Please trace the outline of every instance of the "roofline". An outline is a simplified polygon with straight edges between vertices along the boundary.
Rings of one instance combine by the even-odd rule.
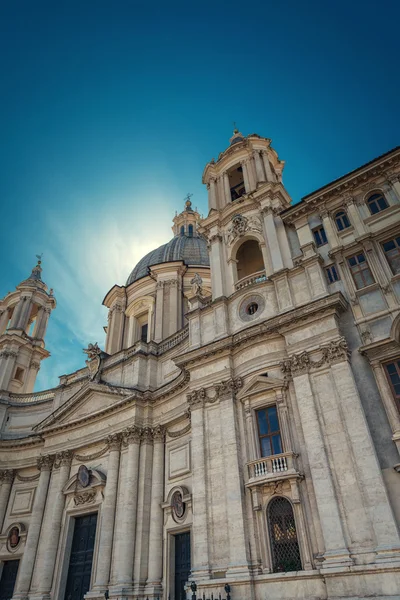
[[[396,147],[390,150],[366,163],[330,182],[310,193],[302,197],[300,201],[284,210],[281,214],[285,214],[289,212],[294,209],[298,208],[301,204],[305,202],[314,196],[319,194],[330,187],[337,185],[342,182],[348,178],[353,176],[360,172],[366,168],[371,166],[376,163],[385,158],[400,151],[400,146],[396,146]]]

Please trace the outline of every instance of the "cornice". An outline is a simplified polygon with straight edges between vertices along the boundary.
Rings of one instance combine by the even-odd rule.
[[[181,368],[186,368],[191,365],[201,363],[211,357],[224,352],[230,352],[242,345],[246,344],[250,344],[260,337],[264,338],[269,334],[282,334],[300,323],[316,316],[326,313],[339,312],[346,310],[348,303],[341,292],[334,293],[300,307],[276,316],[217,341],[188,352],[174,359],[175,363]]]

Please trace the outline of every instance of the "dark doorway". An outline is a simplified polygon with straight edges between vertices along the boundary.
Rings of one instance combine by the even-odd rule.
[[[2,575],[0,581],[0,600],[11,600],[14,590],[19,564],[19,560],[14,560],[10,561],[5,561],[3,566]]]
[[[97,513],[75,518],[75,524],[69,566],[66,588],[64,600],[82,600],[85,593],[89,591],[92,567],[93,556],[97,521]]]
[[[190,532],[184,532],[186,533],[179,534],[175,536],[175,600],[186,600],[186,595],[184,587],[189,578],[191,566],[190,541]]]

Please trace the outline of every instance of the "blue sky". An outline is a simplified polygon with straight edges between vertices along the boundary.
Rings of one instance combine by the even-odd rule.
[[[123,284],[136,262],[150,250],[171,238],[171,219],[188,191],[193,192],[193,203],[205,214],[208,199],[200,178],[205,164],[227,146],[234,120],[244,134],[256,132],[272,139],[281,159],[287,161],[283,179],[293,201],[399,144],[399,37],[400,7],[398,2],[235,2],[151,2],[85,0],[62,2],[35,0],[3,0],[0,5],[1,107],[0,179],[2,276],[0,282],[0,296],[8,292],[30,273],[36,253],[43,252],[43,278],[54,290],[59,305],[51,317],[46,342],[52,356],[41,365],[36,390],[58,385],[58,376],[84,366],[83,348],[90,342],[104,343],[103,328],[107,315],[101,302],[113,283]]]

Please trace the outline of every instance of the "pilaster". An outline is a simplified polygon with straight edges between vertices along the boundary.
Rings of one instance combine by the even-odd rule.
[[[2,528],[6,512],[11,490],[12,488],[15,472],[14,470],[4,470],[0,472],[0,529],[0,533],[2,533]]]

